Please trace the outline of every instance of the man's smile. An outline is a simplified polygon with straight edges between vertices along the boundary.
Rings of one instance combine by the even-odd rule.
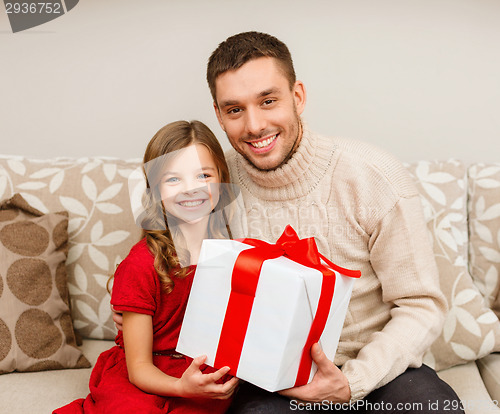
[[[280,133],[276,133],[276,134],[269,136],[266,137],[259,140],[251,141],[246,141],[246,142],[251,148],[253,152],[257,153],[261,153],[266,152],[270,150],[274,147],[276,139],[278,138],[279,134]]]

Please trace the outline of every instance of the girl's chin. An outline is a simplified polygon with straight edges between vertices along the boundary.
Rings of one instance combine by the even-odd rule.
[[[176,225],[184,225],[182,224],[191,225],[196,224],[204,220],[208,219],[209,215],[210,214],[204,214],[206,215],[196,216],[176,216],[175,219]]]
[[[202,216],[204,217],[201,217],[193,219],[189,219],[183,220],[184,223],[188,225],[191,225],[196,224],[204,220],[207,216]]]

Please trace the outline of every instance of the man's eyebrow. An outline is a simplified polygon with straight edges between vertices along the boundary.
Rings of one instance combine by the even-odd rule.
[[[263,91],[258,94],[258,97],[264,97],[273,94],[279,93],[280,89],[276,87],[272,87],[272,88],[267,89]]]
[[[271,87],[273,88],[266,89],[257,94],[257,98],[260,98],[279,93],[280,89],[276,87]],[[240,102],[237,100],[228,100],[220,102],[220,106],[222,108],[235,105],[239,105]]]
[[[223,108],[230,106],[237,105],[239,104],[239,101],[235,100],[225,100],[227,101],[223,101],[220,103],[220,107]]]

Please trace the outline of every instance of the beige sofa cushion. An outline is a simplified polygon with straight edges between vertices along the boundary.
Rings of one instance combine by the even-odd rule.
[[[469,195],[469,218],[470,244],[469,248],[470,258],[470,269],[474,281],[483,295],[487,305],[493,309],[498,317],[500,317],[500,164],[476,164],[470,166],[468,171],[469,179],[468,191]]]
[[[10,413],[49,414],[55,409],[63,406],[78,398],[85,398],[89,392],[89,380],[92,368],[85,369],[73,369],[53,371],[35,372],[27,374],[14,372],[7,375],[0,375],[0,399],[2,403],[0,413]],[[81,350],[88,358],[94,366],[99,354],[112,347],[115,342],[107,340],[94,340],[84,339]]]
[[[65,210],[69,212],[69,248],[67,264],[68,276],[68,285],[71,295],[73,320],[75,328],[84,337],[100,339],[113,339],[116,333],[112,320],[106,283],[116,266],[128,253],[131,247],[140,238],[140,229],[136,226],[132,215],[128,193],[127,182],[128,175],[141,163],[137,161],[128,161],[99,158],[36,160],[21,158],[0,158],[0,199],[9,197],[18,192],[34,207],[44,213]]]
[[[422,161],[408,166],[410,172],[414,177],[420,193],[429,232],[432,242],[439,271],[440,285],[447,299],[449,309],[442,333],[434,343],[424,357],[424,362],[438,370],[475,360],[500,349],[500,322],[493,312],[485,306],[483,298],[473,282],[468,270],[467,246],[468,242],[467,221],[466,166],[460,162],[451,160],[446,162],[434,162]]]
[[[16,195],[0,204],[0,374],[15,371],[37,371],[53,369],[90,367],[89,363],[77,347],[70,314],[65,263],[67,252],[68,237],[67,228],[67,212],[43,214],[30,206],[20,195]]]

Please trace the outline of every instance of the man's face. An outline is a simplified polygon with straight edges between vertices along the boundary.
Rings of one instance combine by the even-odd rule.
[[[291,91],[288,80],[274,58],[264,57],[249,61],[237,70],[228,71],[218,76],[215,83],[216,89],[216,101],[214,106],[220,125],[226,133],[231,145],[254,166],[261,170],[273,170],[284,164],[294,152],[301,138],[300,121],[299,116],[303,111],[305,105],[306,95],[304,85],[299,81],[295,82]]]

